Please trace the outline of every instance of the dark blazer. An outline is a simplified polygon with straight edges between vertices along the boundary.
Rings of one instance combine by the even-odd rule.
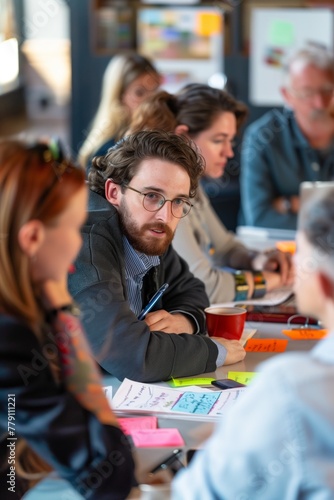
[[[95,356],[103,369],[121,379],[125,377],[139,381],[159,381],[177,377],[188,376],[215,370],[218,351],[216,344],[207,337],[204,310],[209,304],[203,283],[191,274],[185,261],[181,259],[171,246],[160,258],[160,264],[145,276],[143,286],[143,302],[144,304],[165,281],[169,287],[155,308],[170,311],[181,310],[192,315],[198,326],[198,334],[168,334],[158,331],[151,332],[145,322],[138,320],[129,307],[124,271],[125,265],[122,237],[117,210],[97,193],[91,192],[90,197],[89,217],[83,229],[83,245],[75,265],[76,271],[68,277],[70,292],[80,304],[83,312],[83,322]]]

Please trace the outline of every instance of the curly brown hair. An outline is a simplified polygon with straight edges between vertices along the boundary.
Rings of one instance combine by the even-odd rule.
[[[128,185],[135,175],[142,161],[151,158],[155,158],[179,165],[182,168],[188,173],[190,180],[190,198],[195,196],[200,177],[203,175],[205,163],[203,158],[192,141],[182,136],[162,131],[152,130],[154,131],[141,131],[126,137],[111,148],[105,156],[95,157],[88,177],[90,188],[101,195],[105,196],[105,184],[107,179],[111,179],[116,183],[122,185]]]

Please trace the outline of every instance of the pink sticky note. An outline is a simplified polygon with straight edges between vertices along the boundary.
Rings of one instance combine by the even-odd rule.
[[[118,418],[118,422],[122,430],[126,434],[130,434],[135,431],[139,430],[150,429],[157,429],[157,417],[138,417],[136,418]]]
[[[184,442],[182,437],[178,429],[172,428],[162,428],[164,429],[146,430],[139,430],[131,432],[131,436],[136,447],[152,447],[175,446],[184,446]]]

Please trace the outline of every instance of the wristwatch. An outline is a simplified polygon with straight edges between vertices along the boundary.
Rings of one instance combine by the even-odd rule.
[[[77,302],[73,301],[73,302],[64,305],[57,308],[55,308],[49,311],[49,315],[54,318],[59,312],[64,311],[62,312],[67,312],[72,315],[78,317],[80,317],[81,313],[81,310],[79,305]]]
[[[254,289],[252,297],[253,299],[262,298],[266,293],[266,281],[262,272],[260,271],[254,271],[252,272],[254,283]]]
[[[289,198],[285,197],[283,197],[281,201],[281,205],[283,210],[283,213],[286,214],[290,213],[291,209],[291,202]]]
[[[248,296],[249,288],[246,278],[245,274],[241,271],[237,271],[234,273],[235,287],[235,294],[234,301],[242,301],[247,300]]]

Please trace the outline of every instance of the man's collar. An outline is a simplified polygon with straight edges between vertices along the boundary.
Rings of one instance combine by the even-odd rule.
[[[123,242],[125,257],[125,270],[126,276],[132,276],[143,275],[147,273],[152,267],[157,267],[160,263],[160,258],[157,256],[150,256],[135,250],[130,243],[127,238],[123,234]]]
[[[283,108],[283,114],[285,115],[287,120],[291,123],[291,129],[293,134],[292,137],[293,142],[298,146],[310,147],[308,140],[306,138],[302,132],[299,126],[294,114],[292,110],[287,108]]]

